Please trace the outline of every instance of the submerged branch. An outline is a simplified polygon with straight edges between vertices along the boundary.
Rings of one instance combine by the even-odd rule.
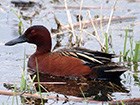
[[[27,98],[41,99],[42,98],[44,100],[49,100],[47,99],[54,100],[57,98],[58,101],[63,101],[68,100],[69,101],[78,102],[85,101],[85,99],[84,98],[74,97],[56,97],[56,95],[52,95],[50,96],[47,94],[42,94],[42,96],[38,95],[40,94],[34,93],[35,94],[26,93],[14,92],[10,91],[0,90],[0,95],[13,96],[21,96]],[[91,99],[87,99],[87,102],[94,103],[101,103],[103,102],[96,101]]]
[[[50,96],[47,94],[42,94],[42,97],[38,94],[37,93],[33,94],[27,93],[13,92],[12,91],[0,90],[0,95],[13,96],[21,96],[27,98],[32,98],[39,99],[44,98],[42,99],[47,100],[48,99],[53,100],[57,98],[57,100],[62,101],[64,101],[68,99],[68,101],[79,102],[83,101],[84,103],[85,99],[84,98],[74,97],[66,97],[68,98],[64,97],[56,97],[55,95],[51,96]],[[134,104],[140,104],[140,98],[133,98],[131,99],[120,100],[114,101],[108,101],[107,103],[111,104],[112,105],[117,105],[122,103],[131,105]],[[107,102],[101,101],[97,101],[93,100],[90,98],[85,98],[87,99],[86,102],[91,103],[97,104],[98,102],[98,104],[105,103]]]

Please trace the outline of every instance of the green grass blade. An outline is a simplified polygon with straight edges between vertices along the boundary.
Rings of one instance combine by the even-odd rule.
[[[133,59],[133,37],[131,35],[130,40],[130,58],[132,62]]]
[[[126,61],[126,57],[127,57],[126,53],[127,53],[126,49],[128,36],[128,29],[125,30],[125,35],[124,44],[123,55],[124,61]]]
[[[135,52],[133,62],[135,62],[135,63],[140,61],[140,41],[139,41],[137,42],[136,43],[135,48],[134,52],[135,50],[134,54]]]
[[[109,46],[108,39],[108,35],[109,34],[105,33],[105,48],[106,46],[105,52],[108,53]]]
[[[122,62],[122,51],[120,51],[119,62]]]
[[[26,60],[25,56],[25,52],[26,52],[24,48],[24,56],[23,69],[21,77],[20,88],[21,92],[22,91],[26,90],[27,84],[25,72],[26,63],[25,62],[25,58]]]
[[[23,29],[23,24],[21,20],[20,20],[18,24],[18,31],[19,35],[22,35]]]
[[[42,98],[41,87],[40,80],[38,67],[38,63],[37,58],[35,58],[36,64],[37,76],[38,85],[40,97],[41,97],[41,105],[45,104],[44,103]]]
[[[20,90],[22,91],[26,90],[26,80],[24,71],[23,70],[22,74],[20,86]]]

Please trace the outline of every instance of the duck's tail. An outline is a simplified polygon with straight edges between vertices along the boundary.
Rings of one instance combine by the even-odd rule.
[[[115,79],[113,80],[120,78],[120,75],[124,73],[124,72],[128,70],[129,69],[116,63],[110,63],[112,62],[109,63],[105,65],[101,65],[92,67],[93,73],[97,75],[98,78],[103,79]]]

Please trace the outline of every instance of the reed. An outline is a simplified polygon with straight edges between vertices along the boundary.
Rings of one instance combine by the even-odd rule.
[[[105,33],[105,52],[108,53],[109,47],[108,39],[108,35],[109,34]]]
[[[125,105],[125,104],[122,100],[121,103],[120,101],[121,105]]]
[[[23,66],[23,70],[21,76],[20,89],[20,91],[25,91],[27,87],[27,82],[25,70],[26,70],[26,63],[25,60],[26,62],[25,58],[26,60],[25,55],[26,52],[24,48],[24,57]]]
[[[140,41],[137,41],[135,45],[134,54],[133,62],[135,63],[136,62],[140,62]]]
[[[37,58],[35,58],[36,64],[37,76],[38,86],[39,90],[39,94],[41,98],[41,103],[39,104],[44,105],[44,102],[43,101],[41,88],[40,79],[38,67],[38,63]]]
[[[18,101],[18,97],[17,99],[18,96],[12,96],[12,105],[16,105],[14,103],[15,103],[16,100],[16,104],[17,105],[19,105]],[[14,93],[15,94],[16,94],[17,88],[15,87],[17,87],[15,83],[14,85],[14,91],[13,89]]]
[[[123,61],[131,62],[136,63],[140,61],[139,58],[140,60],[140,49],[139,51],[140,47],[140,41],[135,42],[135,48],[133,48],[134,43],[133,38],[133,37],[129,35],[130,33],[129,34],[129,29],[126,29],[125,32],[124,44],[123,51]],[[131,46],[128,46],[128,42],[129,44]],[[129,38],[129,43],[128,41]]]
[[[123,49],[123,60],[126,61],[126,58],[128,54],[129,50],[127,52],[127,46],[128,34],[128,29],[126,29],[125,32],[124,44]]]
[[[139,67],[138,62],[140,62],[140,41],[138,41],[137,43],[136,41],[134,52],[133,62],[134,64],[134,70],[137,71],[138,69],[138,65]]]
[[[87,101],[87,99],[81,87],[79,87],[80,90],[85,101],[86,103]]]

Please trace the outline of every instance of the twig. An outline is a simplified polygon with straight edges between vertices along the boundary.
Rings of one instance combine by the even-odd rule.
[[[14,92],[2,90],[0,90],[0,95],[13,96],[20,96],[18,95],[29,98],[41,99],[40,95],[36,93],[35,94],[25,93],[23,94],[19,93],[15,92],[17,93]],[[109,101],[108,103],[112,105],[117,105],[123,103],[131,105],[138,104],[136,105],[140,104],[140,98],[133,98],[131,99],[120,100],[114,101]],[[84,98],[74,97],[68,97],[69,102],[70,101],[77,102],[85,101],[85,99]],[[52,100],[56,99],[56,96],[51,96],[47,94],[42,94],[42,97],[44,100],[48,99]],[[106,102],[103,101],[97,101],[93,100],[90,98],[86,98],[88,103],[101,104]],[[58,97],[58,100],[60,101],[64,101],[67,99],[64,97]]]
[[[68,83],[66,82],[40,82],[40,84],[45,85],[45,84],[50,85],[66,85]],[[77,83],[77,85],[87,85],[87,83]],[[38,84],[38,82],[34,82],[34,84]]]
[[[38,98],[36,99],[40,98],[40,95],[36,94],[24,93],[24,94],[21,92],[15,92],[3,90],[0,90],[0,95],[14,96],[16,96],[21,95],[25,97]]]
[[[73,37],[74,41],[75,43],[76,41],[76,35],[75,34],[73,25],[71,15],[69,9],[68,11],[67,0],[64,0],[65,4],[66,14],[67,14],[68,22],[72,32],[72,34],[74,38]]]
[[[79,24],[80,35],[80,39],[81,43],[83,39],[82,32],[82,27],[83,29],[80,17],[82,16],[82,12],[81,14],[83,6],[83,0],[81,0],[79,13],[79,20],[80,26]]]
[[[96,39],[99,43],[102,49],[104,47],[103,43],[102,43],[97,30],[95,26],[95,22],[93,22],[91,16],[90,11],[88,11],[88,14],[93,28],[95,32],[95,37]]]
[[[53,85],[58,85],[61,84],[59,85],[66,84],[68,83],[64,82],[40,82],[40,84],[44,84]],[[38,82],[34,82],[34,84],[38,84]]]
[[[35,93],[35,94],[26,93],[22,94],[17,92],[16,93],[14,92],[2,90],[0,90],[0,95],[13,96],[20,96],[28,98],[42,99],[47,100],[48,99],[52,100],[56,99],[56,96],[55,95],[51,95],[51,96],[47,94],[42,94],[42,98],[39,94]],[[84,98],[74,97],[68,97],[69,102],[70,101],[79,102],[86,100]],[[87,102],[94,103],[103,103],[100,101],[96,101],[89,98],[88,100],[87,98]],[[58,100],[60,101],[64,101],[67,99],[64,97],[58,97]]]
[[[115,7],[117,3],[118,0],[115,0],[114,4],[111,11],[108,23],[106,33],[108,33],[111,22],[115,9]]]

